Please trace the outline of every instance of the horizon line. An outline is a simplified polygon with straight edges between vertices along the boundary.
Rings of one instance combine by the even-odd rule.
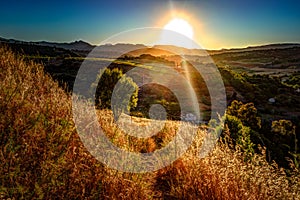
[[[170,46],[174,46],[178,47],[192,50],[198,48],[188,48],[170,44],[157,44],[153,45],[138,43],[131,43],[121,42],[113,43],[101,44],[101,45],[93,43],[87,40],[79,38],[80,39],[71,40],[67,41],[53,40],[30,40],[18,39],[13,37],[11,38],[7,38],[0,36],[0,39],[8,40],[12,40],[20,42],[35,43],[44,42],[49,43],[68,44],[76,42],[84,42],[92,46],[114,45],[119,44],[143,45],[150,48],[154,46],[161,45]],[[268,46],[273,45],[300,45],[300,42],[288,42],[284,42],[268,43],[250,44],[242,46],[223,47],[219,48],[204,48],[199,50],[202,50],[214,51],[231,50],[235,50],[251,48]]]

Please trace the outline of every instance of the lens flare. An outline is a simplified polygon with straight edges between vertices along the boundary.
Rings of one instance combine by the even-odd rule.
[[[174,18],[164,26],[164,30],[165,29],[177,32],[184,35],[189,38],[192,39],[194,34],[193,28],[186,20],[179,18]]]

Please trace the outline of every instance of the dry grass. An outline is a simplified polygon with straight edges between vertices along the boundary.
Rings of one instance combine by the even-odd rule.
[[[252,161],[244,162],[243,156],[240,150],[233,151],[223,144],[218,144],[214,151],[208,156],[202,159],[198,158],[198,153],[205,130],[198,130],[198,136],[186,154],[171,165],[155,172],[138,174],[120,172],[108,168],[99,162],[86,150],[76,132],[72,118],[70,95],[65,93],[49,76],[44,74],[42,66],[30,62],[26,62],[3,46],[0,50],[0,144],[0,199],[30,199],[34,198],[45,199],[150,199],[158,198],[173,199],[299,199],[300,193],[300,175],[296,170],[291,177],[287,177],[283,170],[269,164],[265,161],[263,148],[262,155],[256,154]],[[168,121],[164,128],[156,135],[147,139],[139,139],[127,135],[115,126],[110,110],[98,111],[99,123],[108,136],[116,145],[127,150],[138,152],[151,152],[158,148],[164,147],[174,136],[178,127],[178,122]],[[146,125],[148,121],[135,119],[139,123]]]
[[[111,196],[126,197],[123,190],[124,186],[128,188],[129,196],[144,197],[137,182],[123,181],[117,176],[106,175],[106,168],[90,155],[83,146],[76,132],[71,115],[71,99],[49,76],[44,74],[42,66],[30,62],[26,62],[3,46],[0,50],[0,113],[0,181],[0,199],[12,197],[16,199],[29,199],[33,198],[50,199],[62,198],[71,199],[88,197],[93,198],[107,197]]]

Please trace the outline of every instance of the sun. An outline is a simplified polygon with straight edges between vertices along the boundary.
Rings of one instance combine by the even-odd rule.
[[[164,26],[164,29],[174,31],[179,33],[191,39],[193,39],[194,34],[193,27],[185,20],[181,18],[175,18],[170,21]]]

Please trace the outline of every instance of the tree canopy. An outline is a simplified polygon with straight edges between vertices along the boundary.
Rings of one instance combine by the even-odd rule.
[[[98,109],[104,109],[106,108],[114,110],[112,111],[125,112],[123,111],[129,112],[131,108],[137,107],[138,95],[138,87],[136,83],[131,78],[126,76],[119,68],[115,68],[113,69],[106,69],[100,77],[100,72],[97,79],[97,80],[92,87],[96,87],[95,104]]]

